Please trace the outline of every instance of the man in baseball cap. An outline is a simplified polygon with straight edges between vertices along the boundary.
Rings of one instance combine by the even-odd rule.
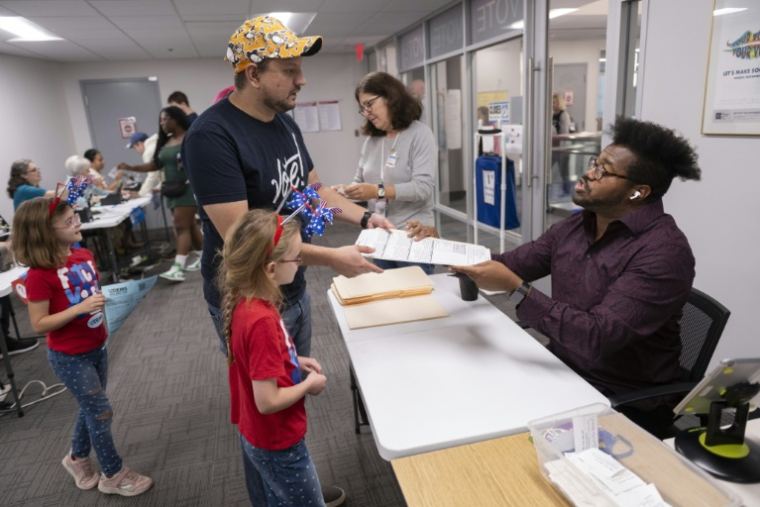
[[[261,16],[247,21],[232,34],[228,44],[225,58],[233,67],[235,90],[203,112],[186,134],[181,156],[198,204],[204,233],[201,271],[204,279],[204,295],[220,341],[220,348],[226,354],[220,296],[215,284],[219,263],[218,251],[222,250],[226,233],[235,222],[251,208],[267,208],[286,211],[282,204],[288,200],[291,186],[301,191],[305,186],[320,182],[298,126],[286,112],[295,108],[297,95],[306,82],[301,66],[303,58],[315,55],[322,47],[322,37],[298,37],[278,20],[270,16]],[[309,357],[311,345],[311,307],[302,265],[292,283],[282,287],[284,303],[282,318],[299,356]],[[347,277],[381,270],[363,257],[362,253],[371,253],[374,249],[353,245],[333,249],[312,245],[309,237],[302,233],[302,256],[304,265],[328,265]],[[334,215],[336,219],[365,227],[394,228],[389,221],[349,201],[324,185],[318,191],[329,207],[340,207],[344,213]],[[243,450],[248,490],[253,505],[266,505],[261,479],[243,443]],[[323,499],[328,507],[343,504],[346,495],[339,487],[322,487]],[[279,499],[284,504],[293,504],[287,500]]]

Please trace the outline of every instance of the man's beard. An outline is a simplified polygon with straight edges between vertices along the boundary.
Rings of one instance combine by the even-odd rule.
[[[596,212],[618,206],[621,200],[621,196],[611,195],[604,198],[595,198],[589,194],[588,178],[584,176],[580,180],[584,186],[585,192],[584,194],[575,193],[572,199],[573,203],[589,211]]]
[[[277,113],[284,113],[293,109],[294,109],[295,105],[290,103],[286,100],[276,100],[266,96],[263,100],[264,105]],[[293,91],[296,93],[301,89],[299,88]]]

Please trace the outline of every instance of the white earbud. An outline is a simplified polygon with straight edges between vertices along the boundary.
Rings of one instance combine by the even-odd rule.
[[[633,200],[638,198],[641,196],[641,192],[637,190],[637,191],[633,192],[635,193],[630,197],[630,200]]]

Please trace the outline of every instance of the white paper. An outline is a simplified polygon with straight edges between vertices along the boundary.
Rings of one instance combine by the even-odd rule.
[[[114,166],[107,174],[109,178],[114,179],[115,179],[118,173],[118,169],[119,170],[117,166]]]
[[[621,466],[619,470],[610,476],[601,477],[594,472],[588,461],[583,459],[579,453],[569,453],[564,455],[580,470],[598,485],[607,494],[613,496],[618,495],[634,488],[646,486],[646,483],[635,474],[626,468]],[[602,468],[602,474],[605,474],[606,468]]]
[[[627,492],[615,497],[615,501],[622,507],[670,507],[661,497],[654,484],[647,485],[632,489]]]
[[[567,454],[566,456],[575,462],[578,460],[582,461],[588,471],[596,477],[602,480],[610,478],[617,474],[627,469],[611,456],[596,448],[592,448],[578,453]]]
[[[483,203],[491,205],[495,205],[495,191],[496,171],[482,170],[483,182]]]
[[[105,314],[109,333],[109,337],[113,335],[134,310],[142,299],[150,290],[157,280],[157,276],[153,276],[142,280],[130,281],[101,287],[101,291],[106,298],[105,309]]]
[[[608,498],[598,493],[592,489],[585,483],[579,480],[569,464],[562,460],[555,460],[544,464],[549,474],[549,480],[577,507],[609,507],[610,505]]]
[[[505,138],[505,153],[522,153],[522,141],[523,129],[522,125],[506,125],[502,127]]]
[[[341,131],[341,125],[339,101],[335,100],[333,101],[321,101],[318,103],[319,123],[322,131]]]
[[[303,103],[297,103],[294,112],[294,118],[299,127],[302,132],[317,132],[320,130],[318,106],[316,102],[307,102]]]
[[[598,423],[596,414],[592,414],[585,416],[577,416],[572,418],[573,428],[573,434],[576,454],[590,449],[598,449]]]
[[[369,246],[375,249],[374,253],[368,255],[368,257],[389,260],[446,265],[473,265],[490,260],[491,256],[490,250],[482,246],[431,238],[426,238],[420,241],[415,241],[407,236],[407,232],[399,230],[367,229],[361,232],[356,242],[357,245]]]
[[[446,90],[445,103],[445,120],[446,148],[451,150],[462,148],[462,126],[461,101],[461,90],[457,89]]]

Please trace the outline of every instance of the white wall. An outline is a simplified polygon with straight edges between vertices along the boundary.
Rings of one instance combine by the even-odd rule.
[[[61,65],[45,61],[0,54],[0,111],[2,115],[0,122],[0,183],[2,187],[2,196],[0,200],[0,214],[10,221],[13,215],[13,204],[6,192],[11,163],[16,159],[29,158],[43,169],[41,187],[51,189],[67,175],[64,166],[65,159],[76,151],[70,129],[60,77]]]
[[[694,285],[718,300],[730,309],[732,314],[713,359],[713,364],[726,357],[760,357],[760,335],[758,331],[758,288],[760,284],[760,231],[757,193],[760,186],[760,173],[758,169],[759,137],[704,136],[700,134],[701,119],[713,0],[650,0],[646,32],[646,47],[641,115],[643,119],[663,124],[680,132],[696,146],[702,171],[702,181],[682,183],[676,180],[664,200],[667,213],[672,214],[688,238],[696,258],[696,279]],[[685,40],[692,51],[673,51],[683,46]]]
[[[77,153],[81,153],[92,146],[79,81],[91,79],[112,79],[157,76],[162,103],[176,89],[186,93],[193,109],[200,113],[210,105],[219,91],[233,84],[233,74],[230,65],[221,58],[214,59],[187,59],[152,61],[117,62],[69,64],[62,67],[62,82]],[[354,55],[340,55],[320,54],[314,57],[304,58],[303,69],[308,82],[299,95],[298,101],[340,99],[342,131],[304,134],[306,143],[321,179],[328,184],[350,181],[353,177],[358,159],[362,139],[355,137],[354,131],[360,124],[360,116],[355,113],[356,105],[353,95],[354,88],[365,74],[366,62],[356,62]]]

